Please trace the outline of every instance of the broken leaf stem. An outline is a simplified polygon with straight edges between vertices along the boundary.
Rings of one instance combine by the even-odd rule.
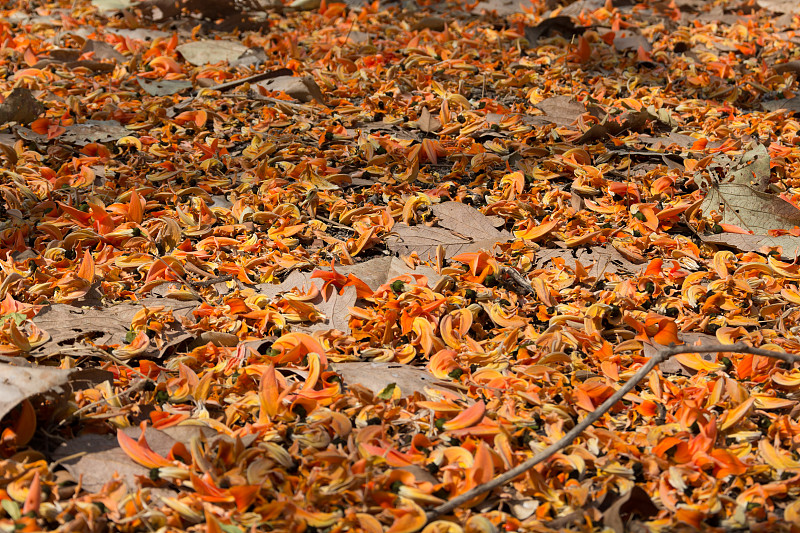
[[[589,427],[603,416],[620,400],[646,377],[657,365],[675,355],[690,353],[709,353],[720,352],[749,354],[770,357],[790,363],[800,363],[800,356],[753,347],[743,343],[728,345],[715,343],[698,346],[686,345],[659,347],[656,354],[613,394],[560,439],[529,459],[493,479],[462,494],[435,508],[426,514],[428,523],[449,513],[469,501],[504,484],[525,473],[537,465],[545,461],[561,450],[569,445]]]

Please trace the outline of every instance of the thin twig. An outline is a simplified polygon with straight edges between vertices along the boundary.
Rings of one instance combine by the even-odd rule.
[[[470,490],[435,508],[427,514],[427,521],[431,522],[441,516],[449,513],[474,498],[503,485],[548,459],[556,453],[569,445],[589,427],[607,413],[610,409],[647,376],[651,370],[674,355],[689,353],[711,353],[715,352],[742,353],[769,357],[792,363],[800,363],[800,356],[753,347],[743,343],[728,345],[715,343],[698,346],[684,344],[679,346],[658,347],[656,354],[619,389],[610,397],[560,439],[529,459],[493,479]]]
[[[185,278],[162,257],[152,253],[145,251],[144,253],[157,260],[161,260],[164,264],[178,279],[181,282],[185,285],[188,291],[197,301],[204,302],[208,303],[206,299],[198,292],[194,289],[192,284]]]
[[[228,274],[216,277],[202,281],[196,281],[192,283],[197,287],[206,287],[211,286],[217,283],[229,281],[233,279],[233,275]]]
[[[315,218],[320,221],[346,231],[354,232],[357,231],[353,228],[340,223],[333,220],[322,215],[316,215]]]
[[[78,409],[68,418],[61,420],[57,426],[60,427],[67,423],[68,420],[73,419],[86,412],[96,407],[106,404],[113,400],[126,398],[136,392],[144,388],[147,383],[152,382],[149,378],[142,378],[137,380],[127,389],[115,395],[94,402]]]
[[[253,83],[281,76],[291,76],[293,72],[289,69],[283,68],[275,71],[259,73],[254,75],[209,87],[207,88],[213,91],[217,91],[224,92],[247,83]],[[175,106],[176,109],[183,109],[187,107],[198,98],[197,94],[180,103]]]
[[[535,291],[527,279],[514,268],[504,267],[501,270],[501,275],[508,280],[509,284],[513,286],[520,291],[528,295],[536,295]]]
[[[264,96],[256,92],[251,90],[251,94],[249,96],[254,100],[272,103],[279,107],[284,106],[289,109],[305,111],[313,113],[316,110],[311,106],[304,104],[300,104],[289,101],[271,97]]]

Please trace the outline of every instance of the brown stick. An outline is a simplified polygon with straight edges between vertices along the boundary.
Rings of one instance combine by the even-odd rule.
[[[503,485],[548,459],[567,446],[590,426],[604,415],[620,400],[647,376],[649,372],[659,364],[675,355],[687,353],[711,353],[715,352],[744,353],[769,357],[792,363],[800,363],[800,356],[753,347],[743,343],[728,345],[715,343],[698,346],[687,345],[659,347],[657,353],[616,392],[560,439],[529,459],[489,481],[470,490],[435,508],[427,514],[427,521],[431,522],[441,516],[447,514],[476,497]]]

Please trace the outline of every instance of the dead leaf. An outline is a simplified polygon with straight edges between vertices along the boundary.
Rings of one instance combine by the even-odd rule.
[[[391,251],[405,255],[415,251],[423,258],[435,256],[436,247],[440,245],[444,246],[446,258],[461,253],[484,249],[489,250],[497,243],[507,242],[513,238],[509,232],[496,230],[494,222],[476,209],[460,202],[446,202],[431,206],[431,210],[438,219],[437,224],[442,227],[409,226],[401,223],[394,226],[393,231],[387,238],[387,246]]]
[[[114,142],[132,133],[124,127],[119,122],[112,120],[87,120],[83,123],[67,126],[64,133],[59,136],[60,141],[81,146],[92,143],[105,143]]]
[[[122,62],[126,60],[125,56],[119,52],[111,45],[105,42],[89,39],[84,42],[84,43],[79,54],[92,53],[92,59],[98,61],[109,59],[115,62]]]
[[[121,11],[130,8],[133,3],[133,0],[92,0],[92,5],[96,7],[100,13],[111,13]]]
[[[784,63],[773,65],[773,69],[778,73],[782,74],[787,72],[796,74],[800,74],[800,61],[795,60]]]
[[[283,92],[295,99],[304,103],[313,100],[325,105],[325,99],[319,87],[311,76],[298,77],[288,76],[280,76],[260,82],[254,86],[264,94],[271,92]]]
[[[793,0],[757,0],[757,4],[762,8],[775,13],[795,14],[800,13],[800,4],[799,4]]]
[[[421,19],[415,23],[412,27],[414,30],[418,30],[429,29],[432,31],[439,32],[444,31],[446,26],[446,22],[443,18],[434,16],[426,16]]]
[[[314,299],[309,302],[325,316],[325,320],[311,324],[305,323],[295,326],[298,330],[310,332],[335,329],[349,334],[349,308],[355,304],[357,298],[355,286],[346,286],[340,296],[331,284],[326,293],[322,294],[324,280],[317,278],[311,278],[311,273],[305,273],[295,270],[290,273],[286,280],[279,284],[262,284],[255,286],[260,293],[272,298],[284,293],[297,289],[304,293],[314,284],[320,289],[320,294]],[[342,269],[337,268],[337,272],[346,272]]]
[[[762,101],[762,105],[767,111],[772,112],[782,110],[786,110],[792,113],[800,113],[800,97],[796,96],[795,97],[769,101]]]
[[[560,126],[570,126],[574,124],[580,116],[586,112],[586,108],[584,104],[574,101],[572,97],[568,96],[556,96],[544,100],[535,105],[536,107],[544,112],[544,119]]]
[[[621,52],[630,51],[637,51],[641,48],[647,51],[653,50],[649,41],[643,36],[641,34],[628,32],[622,32],[620,35],[614,38],[613,43],[616,50]]]
[[[266,283],[258,284],[255,288],[259,294],[267,296],[269,298],[273,298],[280,294],[290,291],[295,288],[301,288],[304,286],[308,287],[308,284],[312,282],[311,273],[309,272],[305,273],[297,270],[292,270],[285,280],[278,284]]]
[[[583,267],[587,269],[589,276],[597,278],[605,274],[637,273],[642,270],[641,266],[628,260],[612,246],[593,246],[589,247],[572,249],[550,248],[540,249],[537,253],[536,268],[543,268],[556,256],[564,259],[568,267],[574,268],[575,260],[579,261]]]
[[[676,146],[682,149],[690,149],[697,139],[689,135],[673,132],[665,135],[656,137],[648,135],[639,135],[638,140],[643,143],[652,146],[653,149],[668,149],[673,146]]]
[[[615,533],[624,533],[629,530],[628,525],[631,518],[636,515],[645,520],[658,514],[659,510],[647,493],[644,489],[637,485],[633,485],[630,491],[618,498],[603,514],[603,524],[607,527],[613,529]]]
[[[758,235],[766,235],[768,231],[777,229],[790,230],[800,224],[800,211],[790,203],[775,195],[762,192],[770,181],[770,156],[765,146],[758,145],[734,161],[724,156],[718,156],[714,161],[722,171],[722,175],[715,175],[709,180],[697,176],[694,181],[707,192],[700,208],[704,216],[708,217],[714,212],[720,213],[722,217],[720,224],[730,224],[752,232]]]
[[[431,114],[427,107],[424,107],[419,118],[417,119],[417,123],[420,130],[427,133],[431,133],[437,131],[441,128],[442,124],[440,120]]]
[[[583,34],[587,28],[576,26],[571,18],[567,16],[557,16],[545,19],[536,26],[525,28],[525,37],[533,47],[539,39],[543,37],[551,37],[555,35],[560,35],[569,40],[574,36]]]
[[[316,331],[326,331],[332,329],[347,333],[350,333],[349,322],[349,308],[355,305],[357,298],[357,292],[354,286],[345,286],[340,295],[331,284],[328,288],[325,294],[312,301],[317,309],[326,317],[324,321],[318,322],[308,325],[303,324],[300,328],[311,332]],[[321,280],[315,279],[315,281],[323,282]]]
[[[137,78],[137,81],[144,91],[153,96],[167,96],[179,93],[187,89],[192,88],[192,82],[185,80],[148,80],[144,78]]]
[[[0,106],[0,125],[10,122],[16,122],[19,124],[28,124],[32,122],[41,114],[45,111],[44,106],[32,96],[31,92],[28,88],[17,87],[8,95]]]
[[[405,224],[399,223],[394,225],[392,232],[386,239],[386,245],[390,251],[404,255],[408,255],[416,251],[422,259],[435,258],[437,246],[442,245],[445,250],[445,256],[448,258],[461,253],[483,250],[491,250],[496,243],[508,240],[498,241],[491,239],[477,240],[462,237],[451,231],[443,228],[419,226],[409,226]]]
[[[73,391],[92,388],[103,382],[108,382],[113,385],[114,374],[109,371],[96,368],[74,368],[69,377],[69,383]]]
[[[575,140],[576,143],[583,143],[601,141],[606,139],[611,136],[619,135],[625,132],[638,132],[643,130],[648,120],[653,117],[645,110],[635,112],[627,112],[614,116],[609,115],[604,118],[601,123],[593,125]]]
[[[314,10],[320,7],[321,3],[321,0],[293,0],[289,5],[290,8],[300,11],[307,11]]]
[[[135,29],[107,27],[106,31],[119,36],[131,39],[146,41],[152,41],[159,38],[169,38],[172,34],[165,31],[146,28],[137,28]]]
[[[223,40],[202,40],[200,41],[194,41],[180,45],[176,49],[188,63],[197,66],[211,65],[223,62],[233,63],[250,49],[239,42]]]
[[[475,208],[460,202],[449,201],[431,206],[431,211],[437,218],[437,225],[450,230],[456,231],[460,234],[475,240],[486,240],[497,239],[497,242],[505,242],[512,239],[510,232],[497,230],[495,226],[496,221],[486,216]]]
[[[38,358],[48,357],[58,354],[68,355],[74,357],[97,355],[97,349],[91,346],[123,346],[127,344],[126,339],[134,315],[144,307],[162,307],[173,310],[174,316],[179,317],[193,318],[192,310],[197,306],[197,302],[182,302],[170,299],[147,298],[135,303],[122,303],[102,309],[83,309],[64,304],[54,304],[44,307],[33,320],[34,325],[51,335],[49,340],[31,351],[31,356]],[[185,332],[179,324],[173,323],[172,327],[167,329],[165,342]],[[143,356],[156,358],[162,356],[153,345]]]
[[[605,2],[602,0],[579,0],[572,3],[562,9],[559,13],[561,15],[573,17],[577,17],[586,12],[592,13],[603,6]]]
[[[130,490],[137,489],[137,476],[149,477],[149,469],[134,462],[119,446],[117,438],[111,435],[100,435],[87,433],[61,444],[53,453],[54,460],[58,460],[76,480],[80,478],[83,489],[93,493],[100,492],[105,484],[111,480],[112,474],[116,473]],[[146,439],[151,449],[163,457],[167,455],[174,444],[178,442],[188,445],[192,437],[203,435],[210,439],[217,433],[204,426],[175,426],[162,430],[158,430],[151,427],[146,430]],[[124,433],[135,440],[141,435],[141,429],[138,425],[122,429]],[[174,490],[156,489],[159,496],[174,495]]]
[[[500,17],[504,17],[518,13],[523,13],[522,5],[524,0],[480,0],[472,9],[471,13],[478,15],[485,14],[495,14]]]
[[[40,366],[14,366],[6,364],[0,364],[0,420],[21,402],[34,396],[52,391],[61,394],[61,388],[69,383],[72,370]]]
[[[699,235],[703,242],[729,247],[744,252],[759,251],[763,248],[782,247],[782,256],[787,259],[794,258],[800,251],[800,237],[789,235],[775,236],[732,233],[720,233],[722,234],[704,235]]]
[[[362,263],[358,263],[354,265],[340,266],[336,266],[336,271],[346,275],[351,273],[366,283],[371,289],[375,290],[392,279],[402,275],[408,274],[425,275],[428,279],[428,286],[432,288],[438,283],[442,276],[438,274],[432,269],[424,265],[420,265],[412,270],[406,262],[396,257],[387,256],[373,259]]]
[[[428,398],[426,389],[441,390],[452,393],[455,384],[439,380],[427,371],[421,368],[398,363],[370,362],[342,362],[331,364],[332,369],[342,376],[344,383],[348,385],[353,385],[357,384],[365,387],[377,395],[393,384],[400,389],[402,396],[409,396],[417,392]]]

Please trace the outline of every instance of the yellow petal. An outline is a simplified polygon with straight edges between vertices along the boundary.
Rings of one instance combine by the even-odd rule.
[[[800,462],[792,459],[790,455],[778,450],[770,444],[766,438],[759,439],[759,451],[763,459],[773,468],[779,472],[790,470],[800,469]]]
[[[732,427],[746,417],[755,402],[755,397],[751,397],[734,408],[728,411],[725,420],[721,426],[721,430],[724,431]]]

